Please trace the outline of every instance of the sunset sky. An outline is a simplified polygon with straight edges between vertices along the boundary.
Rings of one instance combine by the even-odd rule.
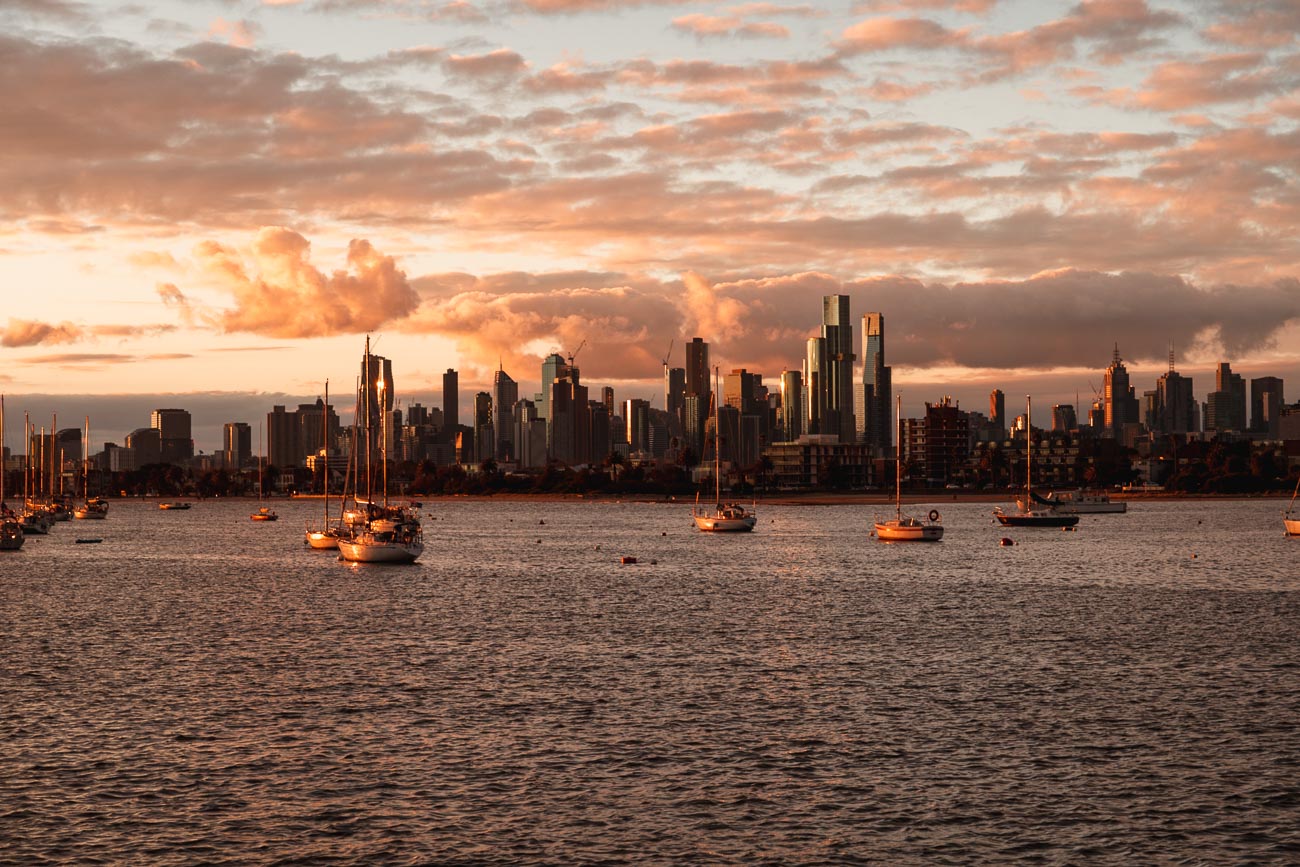
[[[991,387],[1044,402],[1090,401],[1117,342],[1139,392],[1154,387],[1171,343],[1202,400],[1218,360],[1249,376],[1282,375],[1291,401],[1300,398],[1300,3],[1290,0],[868,0],[812,3],[643,0],[176,0],[150,3],[1,0],[0,18],[0,388],[12,413],[57,411],[73,427],[89,412],[102,441],[146,425],[154,405],[191,408],[199,449],[215,450],[223,421],[257,421],[273,404],[313,399],[328,376],[335,395],[352,389],[366,332],[393,364],[400,399],[440,405],[441,371],[458,367],[466,406],[500,362],[531,396],[544,354],[575,351],[586,383],[661,402],[661,361],[672,340],[675,367],[689,338],[703,336],[723,370],[745,366],[773,386],[782,369],[799,367],[805,339],[818,331],[822,294],[849,293],[854,314],[884,312],[888,355],[908,412],[947,393],[982,411]]]

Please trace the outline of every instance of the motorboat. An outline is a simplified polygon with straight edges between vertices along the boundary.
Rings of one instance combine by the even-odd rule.
[[[266,506],[261,506],[256,513],[250,514],[250,519],[254,521],[274,521],[278,520],[278,516],[274,510]]]
[[[896,464],[895,471],[896,491],[895,496],[896,514],[894,519],[874,521],[875,535],[880,541],[941,541],[945,529],[940,522],[940,513],[934,509],[929,510],[927,522],[910,515],[904,515],[901,509],[901,448],[896,448]],[[901,428],[901,395],[898,395],[896,426]]]
[[[157,504],[160,510],[187,510],[191,508],[191,504],[187,502],[165,502]]]
[[[995,508],[994,516],[1003,526],[1055,528],[1075,526],[1079,520],[1078,514],[1068,514],[1046,508],[1036,509],[1031,507],[1034,501],[1034,495],[1032,489],[1032,445],[1031,400],[1027,395],[1026,430],[1026,486],[1025,497],[1017,499],[1017,507],[1015,511],[1006,511],[1001,507]]]
[[[1029,510],[1036,506],[1052,510],[1064,514],[1119,514],[1126,513],[1128,504],[1123,501],[1112,501],[1107,493],[1101,492],[1089,492],[1081,490],[1058,490],[1044,494],[1032,493],[1032,505],[1027,505],[1024,498],[1017,498],[1017,503],[1021,510]]]
[[[101,497],[95,497],[89,499],[73,511],[73,517],[79,520],[102,520],[108,517],[109,503]]]

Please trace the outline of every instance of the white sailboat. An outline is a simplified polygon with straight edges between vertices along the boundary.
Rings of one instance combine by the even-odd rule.
[[[692,511],[692,517],[698,529],[707,532],[751,532],[757,523],[756,510],[752,507],[748,508],[738,503],[723,503],[720,494],[720,447],[721,443],[720,428],[720,414],[718,396],[718,370],[715,366],[715,378],[713,399],[715,411],[715,465],[714,469],[715,493],[715,505],[710,509],[699,505],[698,499]]]
[[[91,498],[89,494],[89,469],[90,465],[89,448],[90,441],[89,420],[87,415],[85,421],[85,429],[83,443],[83,503],[73,510],[73,517],[80,520],[99,520],[106,519],[108,513],[109,505],[107,501],[101,497]]]
[[[367,471],[366,513],[367,519],[364,524],[357,526],[349,537],[340,537],[337,543],[340,559],[349,562],[380,563],[412,563],[422,554],[424,547],[420,520],[410,508],[389,507],[387,476],[387,409],[384,397],[384,383],[382,379],[374,385],[381,415],[380,440],[383,486],[383,507],[378,507],[374,504],[370,489],[372,474],[369,470],[371,445],[370,440],[370,393],[369,374],[371,369],[368,337],[367,336],[363,368],[363,392],[366,415],[365,440]]]
[[[937,510],[930,510],[927,522],[901,512],[901,434],[896,449],[896,465],[895,469],[896,491],[895,499],[896,515],[893,520],[875,521],[874,525],[877,538],[882,541],[941,541],[945,528],[939,523],[940,516]],[[896,428],[901,428],[901,394],[897,402],[897,415]]]
[[[4,415],[4,396],[0,394],[0,550],[17,550],[21,548],[25,539],[22,527],[17,515],[10,510],[5,499],[5,488],[7,472],[7,468],[3,466],[5,428]]]
[[[329,384],[327,378],[325,385],[324,410],[322,414],[323,472],[323,523],[316,527],[309,526],[305,531],[305,544],[316,550],[324,550],[337,549],[339,539],[342,534],[339,524],[331,524],[329,508],[329,415],[330,411],[329,398]]]
[[[1049,508],[1033,509],[1034,499],[1032,489],[1032,441],[1031,400],[1027,395],[1026,428],[1026,486],[1025,497],[1017,502],[1017,510],[1008,512],[999,507],[993,512],[996,518],[1003,526],[1036,527],[1068,527],[1076,525],[1079,520],[1078,514],[1063,514]]]
[[[1297,495],[1300,495],[1300,478],[1297,478],[1297,485],[1290,502],[1287,510],[1284,514],[1284,525],[1286,534],[1290,536],[1300,536],[1300,513],[1295,510]]]
[[[270,522],[278,520],[278,514],[268,506],[260,505],[257,511],[250,515],[250,520],[261,522]],[[264,455],[262,443],[262,431],[260,423],[259,426],[258,484],[258,500],[260,504],[263,497],[263,463]]]

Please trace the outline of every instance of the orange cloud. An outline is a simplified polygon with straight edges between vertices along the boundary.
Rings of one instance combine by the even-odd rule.
[[[0,339],[0,345],[8,347],[20,347],[74,343],[86,337],[84,329],[69,322],[64,322],[56,325],[32,320],[10,318]]]
[[[325,274],[308,261],[310,243],[298,233],[278,226],[261,229],[251,251],[252,274],[238,252],[214,242],[203,242],[194,252],[200,270],[215,284],[233,296],[235,306],[220,313],[220,325],[226,332],[249,332],[271,337],[302,338],[369,331],[411,315],[420,299],[392,257],[383,256],[364,240],[352,240],[347,253],[348,270]],[[159,293],[174,303],[185,296],[164,289]]]

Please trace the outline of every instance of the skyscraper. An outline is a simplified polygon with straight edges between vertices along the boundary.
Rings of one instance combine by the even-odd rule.
[[[187,410],[170,408],[153,410],[150,427],[159,430],[162,463],[175,464],[184,464],[193,457],[193,442],[191,432],[191,416]]]
[[[495,423],[492,395],[487,392],[480,391],[475,394],[473,406],[474,452],[474,459],[480,463],[493,456],[496,442],[494,429]]]
[[[1250,380],[1251,392],[1251,404],[1250,429],[1255,432],[1268,435],[1272,438],[1277,438],[1281,411],[1285,403],[1283,392],[1283,381],[1278,377],[1267,376]]]
[[[231,422],[225,424],[223,428],[223,451],[225,466],[231,469],[238,469],[250,461],[252,455],[251,434],[251,428],[248,423],[240,422]]]
[[[1153,432],[1161,435],[1184,434],[1195,431],[1196,404],[1193,392],[1193,380],[1189,377],[1184,377],[1175,370],[1174,350],[1171,345],[1169,353],[1169,369],[1157,380]]]
[[[825,432],[838,435],[841,442],[850,443],[856,441],[857,433],[854,417],[853,376],[853,362],[856,356],[853,350],[853,332],[850,316],[850,300],[848,295],[828,295],[823,297],[823,314],[822,335],[825,340],[827,365],[822,385],[826,392],[825,401],[827,416],[824,422]]]
[[[458,372],[450,367],[443,375],[443,424],[444,430],[454,430],[459,424]]]
[[[1102,436],[1119,440],[1123,440],[1123,429],[1126,424],[1140,422],[1139,403],[1134,390],[1130,383],[1128,372],[1122,361],[1116,343],[1113,355],[1112,365],[1106,369],[1104,376],[1104,388],[1103,403],[1105,411],[1105,429]]]
[[[495,438],[494,449],[495,458],[508,461],[515,459],[513,412],[514,406],[518,400],[518,385],[500,366],[495,375],[492,396],[495,412],[494,434]]]
[[[569,368],[562,356],[557,353],[553,353],[542,360],[540,400],[537,406],[538,417],[549,421],[551,417],[550,412],[551,388],[554,383],[567,375]]]
[[[795,441],[803,432],[803,386],[800,371],[783,370],[780,378],[781,400],[781,423],[783,440],[789,442]]]
[[[1000,431],[999,439],[1005,439],[1007,431],[1005,403],[1005,395],[1001,390],[995,388],[990,394],[989,413],[991,425]]]
[[[1216,390],[1206,397],[1210,416],[1206,420],[1206,430],[1243,432],[1247,429],[1246,408],[1246,388],[1244,378],[1238,374],[1232,372],[1229,363],[1219,363],[1216,368]]]
[[[867,312],[862,319],[863,341],[863,356],[862,379],[863,403],[868,416],[867,423],[862,426],[865,444],[871,446],[874,454],[881,456],[888,452],[893,443],[894,418],[892,390],[892,368],[885,364],[885,340],[883,314],[878,312]]]
[[[683,420],[684,404],[686,392],[686,372],[684,368],[675,368],[665,367],[664,371],[665,405],[665,410],[681,422]]]
[[[825,434],[832,432],[828,430],[825,381],[827,377],[826,369],[828,365],[827,356],[826,341],[824,337],[812,337],[807,340],[803,371],[804,392],[806,401],[805,420],[805,431],[810,434]]]
[[[705,421],[710,408],[709,398],[712,392],[709,358],[709,344],[696,336],[686,347],[684,418],[683,424],[688,444],[698,457],[704,454]]]

